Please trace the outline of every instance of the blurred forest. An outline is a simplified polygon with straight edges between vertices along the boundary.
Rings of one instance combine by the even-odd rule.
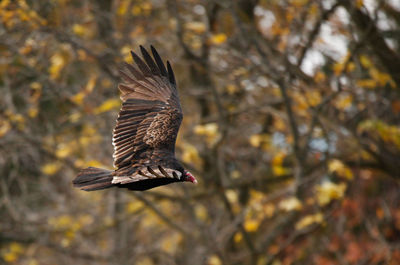
[[[30,0],[1,0],[0,9],[0,264],[40,265],[45,264],[194,264],[220,265],[227,264],[285,265],[292,264],[351,265],[400,264],[400,5],[398,0],[282,0]],[[123,61],[132,62],[128,51],[151,45],[156,47],[163,58],[172,62],[185,116],[177,142],[177,156],[199,180],[199,185],[178,183],[140,193],[114,189],[89,193],[74,189],[71,182],[80,168],[91,166],[112,168],[112,130],[121,104],[117,87],[119,80],[118,71]]]

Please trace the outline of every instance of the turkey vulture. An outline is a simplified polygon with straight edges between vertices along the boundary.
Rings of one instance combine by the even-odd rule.
[[[109,188],[115,186],[121,188],[127,188],[131,190],[145,190],[175,182],[181,182],[188,181],[196,184],[198,182],[191,173],[183,168],[181,164],[175,157],[175,144],[177,135],[183,116],[179,100],[176,83],[173,71],[168,60],[166,68],[156,49],[151,45],[152,58],[145,48],[140,46],[143,59],[131,51],[132,56],[137,68],[125,62],[125,71],[121,70],[120,74],[125,82],[118,85],[121,94],[122,106],[113,132],[114,158],[115,171],[91,167],[81,170],[73,182],[74,186],[86,191],[91,191]]]

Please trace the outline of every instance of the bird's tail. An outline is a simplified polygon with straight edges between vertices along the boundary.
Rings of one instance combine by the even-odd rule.
[[[112,175],[113,171],[93,167],[89,167],[81,170],[73,181],[73,186],[86,191],[91,191],[105,189],[114,186],[112,183],[113,176]]]

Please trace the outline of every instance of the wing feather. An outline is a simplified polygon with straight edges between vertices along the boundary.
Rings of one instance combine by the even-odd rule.
[[[138,71],[134,66],[125,62],[124,65],[133,75],[136,79],[136,80],[140,80],[144,78],[143,74]]]
[[[169,80],[171,83],[172,84],[175,86],[176,86],[176,83],[174,74],[171,66],[169,62],[170,61],[167,61],[167,65],[168,73]]]
[[[131,54],[134,61],[141,71],[144,76],[151,76],[152,74],[149,68],[146,64],[137,54],[132,51],[131,50]]]
[[[136,80],[127,73],[125,71],[121,70],[119,70],[120,75],[124,80],[125,81],[129,83],[136,83]]]
[[[181,173],[173,166],[176,160],[174,156],[175,143],[180,124],[183,117],[176,88],[176,82],[171,65],[167,61],[167,69],[156,50],[151,45],[152,57],[141,45],[140,48],[143,60],[136,53],[130,52],[137,67],[130,64],[125,64],[126,71],[119,71],[124,82],[118,86],[121,92],[122,105],[113,134],[114,155],[114,164],[116,168],[112,184],[125,184],[152,178],[171,178],[180,179]]]
[[[142,55],[150,69],[153,75],[160,75],[161,73],[157,65],[156,65],[154,61],[144,47],[140,45],[140,48]]]
[[[152,46],[151,45],[151,50],[154,58],[162,76],[167,77],[167,72],[164,64],[161,58],[156,49]]]

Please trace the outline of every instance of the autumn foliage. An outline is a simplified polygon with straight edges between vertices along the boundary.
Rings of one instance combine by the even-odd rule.
[[[51,0],[2,0],[0,4],[0,228],[0,263],[29,265],[48,264],[210,264],[255,264],[260,265],[319,264],[323,265],[346,264],[400,264],[400,5],[394,0],[373,1],[245,0],[230,1],[170,0]],[[79,169],[90,166],[112,169],[112,132],[120,105],[117,84],[119,80],[118,71],[123,61],[131,62],[129,52],[151,44],[172,63],[177,80],[184,116],[177,144],[177,156],[200,182],[197,186],[180,183],[143,192],[132,192],[115,189],[90,193],[73,189],[71,182]]]

